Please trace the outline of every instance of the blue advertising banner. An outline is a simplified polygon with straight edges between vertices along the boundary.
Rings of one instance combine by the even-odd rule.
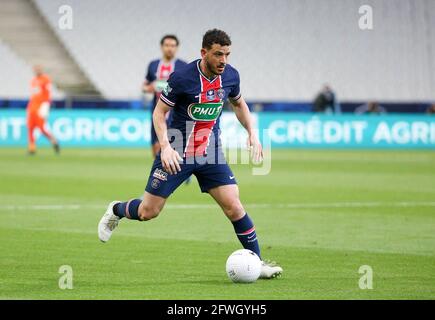
[[[293,113],[270,113],[264,112],[253,115],[261,140],[268,139],[272,147],[285,148],[295,147],[304,148],[416,148],[435,149],[435,117],[420,115],[320,115]],[[143,147],[149,145],[151,120],[150,112],[144,111],[109,110],[52,110],[47,125],[63,146]],[[27,142],[26,114],[24,110],[8,110],[2,109],[0,113],[0,146],[25,146]],[[225,112],[221,119],[222,138],[224,145],[244,145],[246,135],[232,112]],[[48,145],[46,138],[40,137],[37,145]]]
[[[259,129],[268,131],[272,147],[343,148],[418,148],[435,149],[435,117],[424,115],[327,115],[270,113],[262,114],[258,118]]]
[[[150,142],[150,135],[151,117],[149,112],[141,111],[105,110],[52,110],[50,113],[47,127],[59,141],[61,145],[66,146],[148,146]],[[0,146],[23,146],[27,144],[26,114],[24,110],[0,110]],[[44,137],[40,137],[37,141],[37,145],[49,145]]]

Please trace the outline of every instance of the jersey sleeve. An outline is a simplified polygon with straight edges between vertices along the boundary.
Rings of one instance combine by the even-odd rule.
[[[233,69],[234,73],[233,78],[234,76],[234,84],[228,96],[230,100],[234,101],[238,100],[241,96],[240,85],[240,77],[238,71],[235,69]]]
[[[179,59],[177,59],[175,69],[176,67],[176,69],[187,65],[188,63],[186,61]]]
[[[146,82],[150,83],[156,80],[156,76],[152,69],[153,62],[151,62],[148,66],[148,68],[145,77]]]
[[[170,76],[167,83],[166,87],[163,90],[160,96],[160,100],[161,100],[166,104],[171,107],[174,107],[177,102],[183,91],[182,89],[182,85],[183,83],[181,78],[177,72],[173,72]]]

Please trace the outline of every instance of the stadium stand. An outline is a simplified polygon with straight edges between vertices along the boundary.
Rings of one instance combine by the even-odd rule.
[[[175,33],[181,38],[180,57],[188,61],[198,57],[201,37],[206,28],[218,27],[227,30],[233,38],[233,53],[230,61],[241,71],[243,95],[259,110],[308,112],[318,88],[327,82],[333,86],[344,112],[353,112],[354,106],[372,100],[390,103],[396,112],[421,112],[435,100],[435,47],[435,1],[427,0],[369,1],[374,13],[374,30],[363,31],[358,28],[360,0],[335,0],[331,2],[279,0],[248,6],[242,1],[224,0],[204,6],[200,0],[186,1],[128,0],[128,5],[116,0],[74,1],[68,0],[3,0],[0,14],[6,10],[5,19],[0,19],[0,68],[7,71],[0,74],[3,86],[0,90],[0,97],[4,99],[23,98],[27,95],[27,87],[30,76],[30,67],[38,55],[43,58],[43,50],[36,54],[27,48],[20,50],[20,39],[35,39],[37,28],[33,27],[29,35],[28,23],[42,16],[52,35],[67,52],[77,68],[68,68],[66,62],[46,60],[56,83],[62,88],[61,78],[77,79],[76,73],[83,73],[90,87],[112,103],[106,107],[140,108],[140,89],[147,63],[159,55],[159,40],[164,33]],[[61,30],[58,26],[61,15],[59,7],[68,4],[73,10],[73,30]],[[75,103],[79,107],[99,107],[108,104],[100,99],[98,106],[85,102]],[[243,19],[245,27],[240,29],[239,19]],[[6,19],[14,11],[14,21]],[[207,14],[227,10],[221,15]],[[7,74],[14,74],[13,80]],[[53,65],[59,68],[54,72]]]
[[[26,64],[26,62],[22,60],[4,43],[0,40],[0,79],[1,86],[0,87],[0,96],[14,98],[18,99],[27,97],[29,93],[29,82],[32,76],[32,72],[30,66]],[[13,73],[13,77],[9,76]]]
[[[99,94],[88,80],[83,72],[65,49],[50,27],[37,9],[32,1],[26,0],[2,0],[0,7],[0,38],[12,51],[29,65],[39,64],[48,72],[57,86],[69,95],[77,95],[90,94],[95,96]]]
[[[336,89],[339,99],[365,101],[369,100],[388,101],[426,101],[434,98],[435,77],[433,73],[435,66],[435,50],[431,47],[435,41],[435,2],[430,0],[367,1],[373,7],[374,19],[374,30],[361,31],[358,26],[359,15],[358,8],[367,2],[359,0],[303,1],[276,0],[258,3],[254,6],[247,6],[245,1],[222,0],[204,8],[200,0],[183,1],[129,0],[126,6],[123,1],[112,0],[76,1],[55,0],[51,1],[36,0],[37,5],[54,30],[79,64],[88,72],[91,79],[106,97],[113,99],[136,98],[140,96],[140,85],[147,62],[159,54],[158,42],[161,35],[168,32],[176,32],[181,40],[180,56],[188,61],[198,56],[201,36],[207,28],[222,27],[230,33],[234,42],[232,62],[241,70],[244,94],[251,100],[272,101],[311,101],[318,89],[324,82],[328,82]],[[58,6],[69,3],[74,10],[74,32],[59,30],[57,26],[59,15]],[[245,28],[239,28],[239,19],[245,20]],[[225,14],[209,14],[224,10]]]

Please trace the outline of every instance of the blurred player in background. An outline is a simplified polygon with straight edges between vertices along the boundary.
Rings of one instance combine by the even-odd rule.
[[[49,113],[51,98],[51,81],[48,75],[44,74],[41,66],[36,64],[33,68],[35,76],[31,81],[31,96],[27,108],[28,145],[28,151],[32,156],[36,151],[35,137],[34,133],[37,127],[50,141],[56,153],[60,151],[59,145],[54,137],[45,127],[45,123]]]
[[[188,64],[182,60],[176,58],[179,42],[178,38],[174,35],[164,35],[160,42],[162,54],[162,58],[154,60],[149,63],[143,87],[143,92],[154,94],[152,105],[151,116],[153,112],[161,93],[167,84],[167,81],[171,73],[182,66]],[[153,122],[151,122],[151,139],[152,151],[154,158],[160,150],[160,146],[155,131]],[[169,123],[171,119],[171,115],[169,112],[168,115],[167,122]]]

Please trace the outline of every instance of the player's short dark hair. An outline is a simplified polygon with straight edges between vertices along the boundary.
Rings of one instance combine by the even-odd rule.
[[[167,39],[171,39],[176,41],[176,45],[178,46],[179,45],[179,41],[176,35],[170,34],[168,34],[163,36],[160,42],[160,45],[163,45],[165,40]]]
[[[218,44],[222,46],[230,46],[231,44],[231,40],[228,34],[225,32],[221,30],[217,29],[211,29],[206,32],[203,37],[202,44],[202,48],[209,49],[211,48],[213,44]]]

